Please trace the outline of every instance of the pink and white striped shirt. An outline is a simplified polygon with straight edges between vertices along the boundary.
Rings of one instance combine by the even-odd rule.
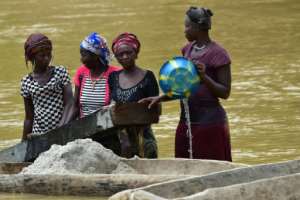
[[[102,107],[109,104],[110,102],[110,93],[108,83],[108,78],[109,74],[115,71],[117,71],[121,69],[120,67],[113,66],[109,66],[107,70],[102,74],[100,78],[96,80],[92,80],[90,76],[90,70],[84,65],[83,65],[78,68],[74,77],[74,85],[80,88],[80,96],[79,94],[80,102],[79,100],[80,108],[80,117],[83,117],[93,113],[94,112],[98,110]]]

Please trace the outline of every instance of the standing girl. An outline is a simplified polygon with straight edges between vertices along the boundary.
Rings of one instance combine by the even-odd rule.
[[[112,100],[118,103],[133,102],[137,102],[141,99],[159,94],[158,84],[152,71],[143,69],[136,65],[136,61],[140,48],[140,42],[134,34],[130,33],[123,33],[113,40],[112,50],[118,61],[123,67],[122,71],[113,72],[109,77],[109,84],[111,92],[111,96]],[[122,149],[122,155],[126,157],[131,157],[135,155],[148,158],[157,158],[157,144],[150,125],[145,126],[135,126],[124,129],[120,134],[120,138]]]
[[[89,115],[95,112],[105,106],[110,104],[110,93],[108,83],[108,77],[111,73],[115,71],[120,70],[120,68],[115,66],[109,65],[110,57],[110,53],[108,48],[106,42],[105,38],[94,32],[89,35],[81,42],[80,47],[80,52],[82,65],[78,68],[74,77],[75,89],[75,102],[73,108],[73,118],[79,117],[81,118]],[[112,150],[115,154],[120,154],[120,150],[119,139],[117,134],[112,134],[103,138],[99,135],[95,134],[92,139],[100,143],[105,147]]]
[[[38,33],[29,36],[24,45],[26,65],[28,64],[28,60],[32,65],[33,71],[24,77],[21,82],[21,94],[24,98],[25,114],[23,133],[22,139],[25,140],[33,136],[42,134],[66,123],[71,119],[70,110],[72,106],[72,91],[70,79],[67,70],[62,66],[51,66],[52,52],[52,42],[45,35]]]
[[[196,64],[198,69],[199,75],[202,82],[197,92],[189,97],[188,101],[192,133],[192,146],[193,158],[221,160],[232,161],[229,128],[226,113],[219,101],[220,98],[225,99],[229,97],[231,89],[231,60],[226,50],[216,42],[211,39],[208,32],[211,28],[211,17],[213,14],[208,8],[203,8],[192,7],[186,11],[185,22],[185,36],[188,42],[182,49],[183,56]],[[181,102],[181,114],[179,123],[176,130],[175,147],[175,157],[189,158],[189,138],[187,135],[187,127],[184,107]],[[166,94],[161,96],[153,97],[141,100],[141,102],[150,102],[149,107],[153,104],[162,101],[171,100]]]

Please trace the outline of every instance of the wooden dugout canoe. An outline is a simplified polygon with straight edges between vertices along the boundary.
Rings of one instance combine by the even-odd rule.
[[[176,159],[155,159],[151,160],[143,159],[124,159],[121,161],[133,168],[137,172],[134,174],[13,174],[12,171],[17,172],[30,163],[15,163],[15,169],[12,170],[14,163],[0,163],[0,169],[2,169],[2,174],[0,174],[0,192],[29,193],[52,195],[82,195],[86,196],[90,195],[95,196],[109,196],[121,191],[140,187],[171,180],[193,177],[210,173],[241,167],[245,167],[245,165],[238,164],[222,161],[200,160]]]
[[[223,187],[211,188],[195,194],[189,196],[177,198],[170,198],[173,200],[233,200],[251,200],[255,199],[264,200],[293,200],[300,199],[300,173],[290,175],[282,176],[271,178],[261,179],[256,181],[238,184],[231,185]],[[120,199],[124,200],[128,199],[135,200],[167,200],[167,199],[142,190],[138,190],[133,193],[128,194],[117,197],[111,198],[109,199]]]
[[[130,103],[119,104],[106,107],[84,118],[77,120],[75,120],[63,126],[50,131],[44,134],[23,142],[21,142],[12,147],[0,151],[0,162],[25,162],[33,160],[41,153],[49,149],[52,144],[56,144],[63,145],[76,139],[87,138],[97,134],[97,136],[103,136],[114,133],[114,130],[125,126],[140,125],[158,123],[161,112],[160,105],[152,108],[148,109],[146,104]]]
[[[250,184],[254,188],[253,192],[261,187],[253,185],[257,181],[267,179],[278,178],[284,176],[295,177],[290,180],[299,180],[294,182],[294,184],[299,185],[300,183],[300,179],[298,179],[300,171],[300,160],[295,160],[293,161],[288,161],[279,163],[265,164],[217,172],[195,177],[191,177],[168,181],[121,192],[111,197],[110,200],[127,200],[132,199],[133,195],[135,200],[174,199],[214,199],[214,194],[211,192],[210,198],[206,198],[205,194],[209,191],[224,191],[219,193],[224,195],[228,193],[229,197],[228,199],[236,199],[234,195],[230,196],[228,191],[226,189],[232,186],[236,194],[238,194],[239,188],[243,190],[244,186],[240,187],[233,187],[236,185],[245,185]],[[284,191],[289,191],[297,196],[299,192],[295,190],[295,187],[285,187]],[[266,187],[261,188],[263,195],[263,191],[269,192],[270,189]],[[273,183],[277,186],[273,188],[279,188],[278,184],[284,183],[280,181]],[[220,195],[217,199],[222,199],[222,195]],[[247,191],[250,197],[252,192]],[[271,183],[268,180],[266,186]],[[273,198],[265,198],[269,200]],[[218,188],[224,188],[222,190]],[[253,193],[252,196],[256,196]],[[285,182],[289,179],[288,177]]]

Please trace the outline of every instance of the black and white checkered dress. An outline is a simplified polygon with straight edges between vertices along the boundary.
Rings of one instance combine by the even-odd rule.
[[[21,81],[21,95],[25,98],[31,98],[33,103],[34,111],[34,119],[33,123],[32,134],[38,135],[46,132],[53,129],[57,126],[61,119],[63,111],[63,92],[64,86],[70,83],[69,75],[66,69],[62,66],[55,66],[52,72],[50,80],[45,84],[41,85],[36,81],[33,78],[31,74],[26,75]]]

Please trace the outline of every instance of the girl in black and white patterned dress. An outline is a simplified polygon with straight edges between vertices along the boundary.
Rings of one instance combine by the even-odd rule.
[[[28,38],[24,45],[26,66],[29,60],[33,67],[33,71],[24,77],[21,82],[21,94],[24,98],[25,112],[25,116],[23,134],[22,140],[25,140],[35,135],[39,135],[67,123],[71,118],[70,110],[72,106],[72,91],[70,79],[68,73],[64,67],[60,66],[51,66],[49,65],[52,58],[52,43],[45,35],[37,33],[39,34],[31,34]]]

